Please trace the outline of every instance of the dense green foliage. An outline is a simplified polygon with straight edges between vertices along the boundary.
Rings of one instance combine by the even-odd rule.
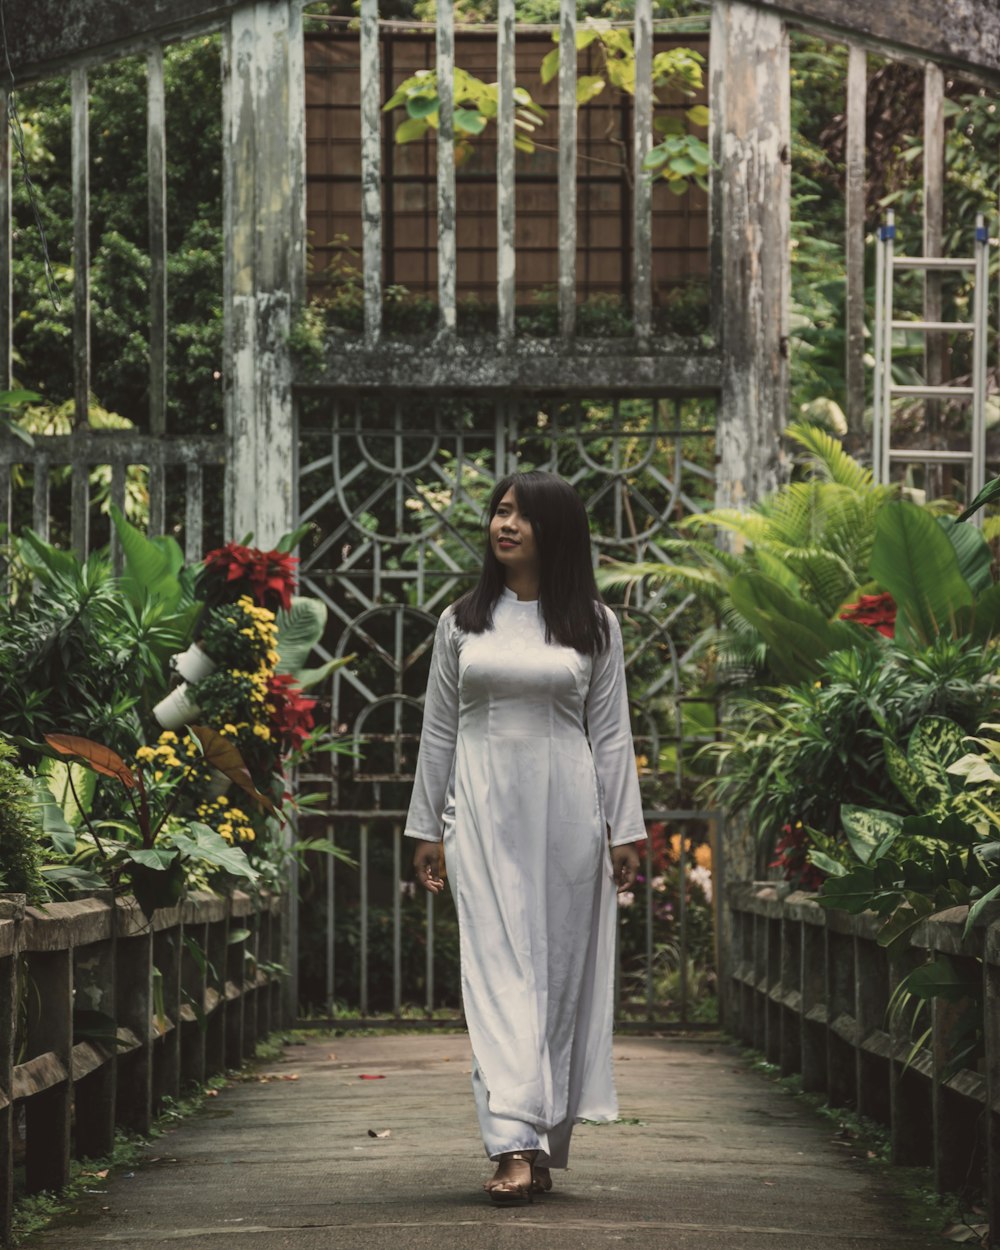
[[[165,62],[167,129],[168,364],[168,428],[177,432],[207,432],[221,427],[222,295],[221,190],[221,89],[218,40],[207,38],[167,47]],[[101,405],[145,428],[148,404],[148,329],[149,323],[145,97],[146,63],[136,58],[116,62],[90,75],[91,198],[90,202],[93,392]],[[70,178],[71,122],[68,83],[60,78],[35,84],[18,93],[28,156],[56,279],[60,308],[53,308],[44,279],[43,256],[23,180],[14,181],[14,340],[16,377],[57,407],[72,396],[72,196]]]
[[[37,903],[45,897],[45,888],[40,871],[42,848],[31,785],[28,779],[15,765],[17,752],[0,739],[0,891],[26,894],[29,903]]]

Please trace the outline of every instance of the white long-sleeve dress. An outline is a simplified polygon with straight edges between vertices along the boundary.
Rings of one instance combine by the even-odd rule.
[[[538,604],[505,590],[495,607],[493,627],[478,635],[460,631],[449,607],[441,616],[435,637],[413,793],[405,831],[412,838],[444,842],[449,880],[457,904],[465,1013],[473,1050],[488,1091],[490,1112],[530,1124],[541,1132],[583,1118],[602,1122],[617,1117],[611,1055],[615,896],[606,826],[612,846],[645,838],[629,718],[620,627],[608,608],[611,644],[596,660],[556,643],[547,644]]]

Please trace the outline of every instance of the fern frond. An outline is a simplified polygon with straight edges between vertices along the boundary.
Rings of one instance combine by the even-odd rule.
[[[785,429],[786,435],[804,447],[811,454],[813,466],[824,479],[848,488],[856,493],[864,493],[873,487],[874,481],[872,473],[847,453],[838,439],[819,426],[808,423],[793,423]]]
[[[743,511],[733,508],[723,508],[690,515],[679,523],[679,528],[701,529],[704,525],[732,531],[740,534],[749,542],[753,543],[766,532],[766,521],[759,510]]]

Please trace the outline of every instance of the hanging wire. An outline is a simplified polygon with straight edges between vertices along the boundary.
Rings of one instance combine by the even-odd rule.
[[[30,176],[23,131],[14,90],[15,78],[10,59],[6,32],[5,11],[5,0],[0,0],[0,40],[9,81],[8,92],[9,125],[15,149],[19,159],[24,183],[39,237],[48,294],[56,312],[60,312],[61,308],[50,258],[47,238],[39,209],[36,190]]]

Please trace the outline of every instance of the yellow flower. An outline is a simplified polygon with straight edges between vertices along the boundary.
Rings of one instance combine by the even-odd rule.
[[[270,729],[264,725],[259,724],[254,726],[253,731],[254,735],[264,741],[270,741],[271,737]]]
[[[219,795],[216,801],[217,805],[221,807],[229,805],[229,798],[225,795]]]
[[[177,734],[173,731],[166,730],[161,733],[159,740],[160,744],[169,743],[176,743],[178,740]]]
[[[145,763],[151,763],[155,757],[155,752],[153,748],[148,746],[142,746],[136,752],[136,757],[137,761]]]

